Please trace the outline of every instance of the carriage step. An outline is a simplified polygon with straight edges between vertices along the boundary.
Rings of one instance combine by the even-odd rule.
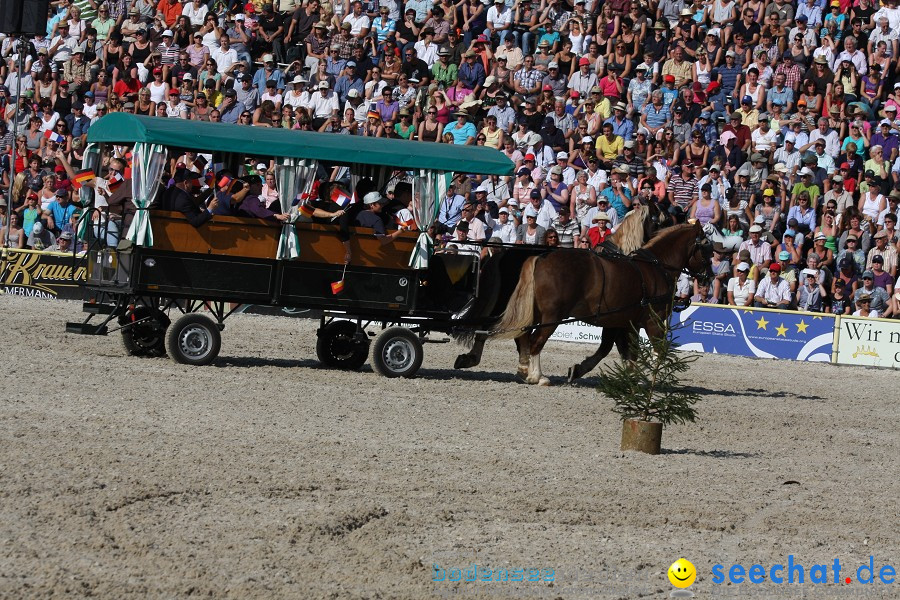
[[[107,325],[95,325],[87,323],[75,322],[66,322],[66,332],[69,333],[85,335],[106,335],[108,331]]]
[[[83,305],[83,312],[91,314],[113,314],[116,308],[116,305],[99,303],[85,302]]]

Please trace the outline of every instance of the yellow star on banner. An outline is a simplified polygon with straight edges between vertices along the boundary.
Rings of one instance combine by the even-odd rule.
[[[801,322],[796,325],[799,334],[800,333],[806,333],[808,326],[802,319]]]
[[[758,320],[756,322],[758,329],[761,329],[766,330],[766,326],[767,326],[769,322],[765,320],[764,316],[760,316],[762,317]]]
[[[776,337],[780,336],[785,337],[788,330],[788,328],[784,326],[782,322],[776,329],[777,333]]]

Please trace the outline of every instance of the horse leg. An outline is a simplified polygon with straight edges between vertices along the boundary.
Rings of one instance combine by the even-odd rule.
[[[515,341],[519,357],[517,371],[517,376],[523,380],[523,381],[527,379],[529,372],[529,346],[531,334],[527,333],[514,339]]]
[[[571,382],[589,372],[604,358],[608,355],[621,333],[621,330],[612,328],[604,327],[602,337],[601,343],[595,353],[569,369],[568,376],[568,381]]]
[[[626,329],[619,329],[615,338],[615,344],[622,361],[629,361],[633,360],[632,351],[632,343],[636,340],[635,336],[640,334]]]
[[[472,347],[467,353],[460,354],[456,359],[454,364],[454,368],[459,369],[477,366],[480,362],[483,352],[485,342],[487,338],[484,334],[476,334]]]
[[[555,327],[540,327],[531,334],[530,353],[527,383],[542,385],[550,385],[550,380],[542,375],[540,360],[540,354],[543,348],[555,329]],[[551,322],[557,320],[550,317]]]

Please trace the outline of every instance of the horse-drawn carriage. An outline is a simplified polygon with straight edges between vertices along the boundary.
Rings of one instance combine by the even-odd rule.
[[[127,351],[140,355],[169,355],[180,363],[206,365],[218,356],[225,320],[242,304],[321,310],[317,356],[327,366],[356,369],[370,357],[374,370],[387,377],[413,376],[423,362],[422,342],[429,333],[480,329],[496,322],[516,284],[523,260],[544,249],[520,246],[501,248],[487,267],[478,255],[434,254],[428,231],[437,219],[440,201],[451,173],[508,175],[514,164],[494,149],[333,135],[156,118],[114,113],[99,120],[90,129],[84,166],[100,178],[110,152],[131,152],[131,184],[136,215],[128,230],[111,239],[107,227],[113,222],[88,185],[81,188],[82,200],[90,206],[79,224],[79,236],[88,240],[85,321],[67,324],[68,332],[97,335],[120,331]],[[162,174],[186,150],[208,155],[213,169],[240,173],[246,156],[274,160],[281,206],[290,207],[297,197],[310,196],[319,172],[346,167],[352,188],[363,178],[380,190],[399,172],[412,184],[412,210],[417,231],[405,231],[389,244],[365,227],[350,231],[351,262],[345,265],[345,246],[335,225],[303,221],[296,209],[284,224],[251,218],[217,216],[196,228],[181,213],[155,209],[154,200],[162,188]],[[335,295],[331,284],[343,280],[343,290]],[[367,331],[369,325],[381,325],[381,332]]]

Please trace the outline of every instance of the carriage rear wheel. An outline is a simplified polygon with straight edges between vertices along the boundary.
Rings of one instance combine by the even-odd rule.
[[[221,345],[221,336],[217,325],[209,318],[204,315],[190,313],[182,316],[169,330],[167,343],[170,356],[178,363],[200,366],[210,364],[218,355]]]
[[[413,378],[421,366],[423,359],[423,348],[421,340],[411,331],[403,327],[390,327],[379,334],[372,345],[371,362],[374,371],[383,376],[392,378],[401,377]]]
[[[357,370],[361,368],[368,358],[369,348],[369,339],[358,334],[359,328],[355,322],[338,320],[327,324],[318,330],[317,335],[316,353],[319,360],[328,367],[350,370]]]
[[[166,332],[170,324],[170,320],[166,314],[158,309],[147,306],[139,306],[128,312],[119,322],[124,325],[138,321],[142,321],[134,325],[128,326],[121,330],[123,344],[128,354],[134,356],[157,357],[165,356],[166,352],[165,346]]]

